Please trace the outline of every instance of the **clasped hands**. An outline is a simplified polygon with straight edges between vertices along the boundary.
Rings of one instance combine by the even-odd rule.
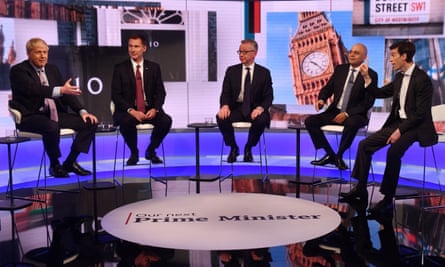
[[[141,112],[142,111],[134,110],[134,109],[130,111],[130,113],[137,121],[141,122],[145,120],[149,120],[155,118],[156,114],[157,114],[157,110],[153,108],[151,109],[145,113]]]
[[[221,119],[225,119],[229,117],[231,112],[230,109],[228,105],[225,105],[221,107],[217,114],[218,118]],[[264,112],[264,109],[261,107],[257,107],[251,112],[250,116],[252,120],[254,120]]]

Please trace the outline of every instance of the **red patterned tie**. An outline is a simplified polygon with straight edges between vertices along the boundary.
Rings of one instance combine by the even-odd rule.
[[[135,78],[136,76],[136,104],[137,110],[145,113],[145,104],[143,92],[142,82],[142,78],[140,70],[141,65],[137,65],[136,73]]]

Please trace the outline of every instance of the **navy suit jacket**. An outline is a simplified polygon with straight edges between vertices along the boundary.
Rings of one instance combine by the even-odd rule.
[[[136,96],[135,87],[136,89],[136,80],[131,60],[129,59],[116,65],[114,68],[111,87],[112,91],[112,99],[115,104],[116,112],[126,112],[130,108],[136,108],[135,104]],[[144,59],[143,68],[142,76],[143,74],[144,89],[147,105],[147,110],[154,108],[160,112],[165,101],[166,93],[162,78],[160,67],[157,63]]]
[[[407,114],[407,119],[402,121],[399,127],[401,134],[410,130],[415,130],[419,139],[419,143],[423,146],[428,146],[436,144],[438,139],[432,119],[432,113],[431,113],[433,89],[430,77],[416,66],[411,75],[406,97],[405,106],[405,110]],[[400,120],[399,112],[400,106],[400,92],[403,76],[401,73],[397,73],[393,81],[380,89],[373,85],[368,87],[369,91],[378,98],[385,98],[392,97],[392,105],[390,114],[383,127],[386,127],[390,125],[394,122]]]
[[[250,96],[251,110],[259,106],[263,108],[265,112],[269,112],[269,108],[272,104],[273,98],[273,91],[271,75],[268,69],[258,64],[255,64],[250,90]],[[236,64],[227,68],[222,87],[222,91],[220,97],[220,107],[227,104],[231,110],[235,108],[238,105],[237,100],[241,90],[242,69],[243,65],[241,64]]]
[[[358,115],[363,117],[366,122],[368,119],[368,110],[373,106],[375,97],[366,90],[364,86],[364,80],[360,73],[358,73],[354,82],[346,110],[349,116],[353,116]],[[350,68],[350,64],[341,64],[336,67],[333,74],[324,87],[320,91],[318,98],[326,103],[329,98],[333,95],[334,96],[333,101],[326,110],[328,112],[337,108],[337,105],[342,95],[344,87]],[[376,72],[369,68],[369,75],[371,76],[373,85],[377,86],[378,77]]]
[[[44,98],[52,98],[52,91],[55,86],[63,86],[66,81],[62,77],[62,76],[56,65],[48,64],[44,67],[49,85],[47,86],[43,86],[36,71],[29,61],[28,59],[10,68],[10,77],[12,92],[12,100],[9,102],[11,107],[19,110],[23,116],[42,113],[41,108],[44,107]],[[63,95],[54,99],[56,103],[58,112],[68,112],[70,109],[78,113],[83,107],[76,96],[68,95]]]

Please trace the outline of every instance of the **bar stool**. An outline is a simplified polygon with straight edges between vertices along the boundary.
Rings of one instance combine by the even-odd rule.
[[[45,256],[52,241],[49,228],[50,226],[48,210],[48,201],[46,192],[67,193],[80,193],[80,179],[77,174],[77,178],[78,190],[51,189],[47,187],[47,178],[52,177],[47,173],[46,154],[44,149],[40,161],[39,171],[36,186],[37,190],[44,192],[42,198],[39,193],[37,199],[29,199],[30,201],[39,203],[42,213],[43,219],[45,223],[47,247],[37,248],[23,255],[25,259],[29,260],[29,257],[36,253],[41,256]],[[16,127],[16,134],[18,138],[28,138],[31,140],[42,140],[42,135],[37,133],[17,130],[17,125],[21,124],[22,116],[20,111],[9,106],[8,108]],[[76,133],[73,129],[63,128],[60,131],[60,137],[69,137],[74,138]],[[77,255],[66,254],[64,260],[65,264],[77,259]],[[14,157],[11,164],[11,169],[14,165],[15,159],[18,149],[18,145],[17,143],[14,153]],[[43,175],[44,181],[44,186],[40,188],[40,180]],[[37,262],[32,262],[29,264],[34,264]],[[28,198],[22,198],[26,200]],[[21,264],[16,266],[22,266]]]
[[[19,110],[9,107],[8,109],[16,126],[16,132],[18,137],[27,137],[33,140],[42,140],[42,135],[37,133],[17,130],[17,126],[21,123],[22,118],[22,114]],[[46,182],[46,178],[52,177],[47,173],[47,166],[46,162],[45,151],[43,151],[40,162],[38,177],[36,185],[37,188],[40,189],[40,180],[43,175],[44,179],[44,190],[48,190]],[[60,131],[60,137],[69,137],[74,138],[76,133],[73,129],[65,128],[61,128]],[[15,158],[18,148],[18,144],[15,148],[13,163],[14,166]],[[80,188],[80,180],[78,176],[77,177],[78,188]]]
[[[126,149],[125,148],[125,142],[123,142],[122,147],[122,166],[121,177],[120,182],[116,177],[117,153],[118,155],[119,137],[120,132],[119,130],[119,126],[116,126],[116,133],[115,150],[113,170],[113,182],[121,186],[123,186],[125,178],[125,166],[126,168],[125,159],[126,159],[125,154]],[[164,146],[161,142],[162,157],[163,161],[163,176],[159,177],[152,175],[152,164],[150,160],[146,163],[138,164],[139,165],[149,165],[149,180],[150,186],[152,180],[159,182],[165,186],[165,190],[164,195],[167,196],[168,188],[168,181],[166,172],[165,153]],[[138,133],[149,133],[153,130],[154,126],[153,124],[145,123],[140,123],[136,127]],[[110,109],[112,116],[115,111],[115,107],[114,102],[110,101]]]
[[[258,147],[259,160],[252,161],[259,164],[261,178],[264,183],[268,178],[268,168],[267,157],[266,142],[265,133],[263,132],[261,139],[258,143],[257,147]],[[225,152],[224,154],[224,149],[225,145],[223,140],[221,146],[220,165],[220,172],[219,177],[220,175],[219,183],[223,182],[226,179],[232,179],[232,192],[233,190],[234,164],[235,166],[236,162],[230,163],[230,173],[226,175],[223,175],[223,163],[228,161],[224,158]],[[251,122],[233,122],[232,125],[235,131],[236,132],[249,130],[251,126]],[[250,163],[245,163],[248,164]]]

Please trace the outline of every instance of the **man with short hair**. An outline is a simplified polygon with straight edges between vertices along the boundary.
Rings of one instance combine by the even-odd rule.
[[[380,189],[384,197],[377,205],[368,211],[375,214],[392,213],[393,208],[392,203],[396,192],[401,166],[401,159],[410,146],[417,141],[422,146],[430,146],[436,144],[438,139],[433,123],[431,110],[433,89],[430,77],[412,61],[416,50],[415,45],[409,41],[403,41],[390,45],[390,61],[396,74],[393,81],[378,89],[372,81],[367,63],[361,65],[360,71],[365,81],[366,90],[378,98],[385,98],[392,97],[392,103],[390,115],[380,130],[360,142],[353,170],[351,176],[358,180],[358,184],[348,193],[341,193],[341,196],[347,199],[360,198],[367,198],[367,183],[372,157],[375,152],[388,145],[385,168]]]
[[[22,121],[17,126],[19,130],[37,133],[42,135],[44,147],[50,161],[49,173],[55,177],[68,177],[68,172],[73,172],[79,175],[91,175],[90,171],[84,169],[75,161],[80,153],[87,153],[95,134],[98,120],[82,106],[77,98],[82,92],[77,86],[71,85],[72,79],[64,80],[57,66],[48,63],[48,54],[49,48],[46,42],[40,38],[32,38],[26,44],[28,59],[12,67],[10,74],[12,93],[12,99],[9,107],[19,110],[22,115]],[[69,128],[75,130],[76,134],[72,144],[70,152],[62,166],[58,160],[61,155],[60,144],[60,128]],[[69,112],[70,108],[76,113]]]
[[[172,125],[172,120],[170,116],[165,113],[162,107],[165,101],[166,93],[162,78],[160,67],[157,63],[144,59],[143,55],[147,50],[147,43],[146,39],[142,34],[134,33],[128,38],[128,49],[129,59],[117,64],[114,68],[111,87],[112,91],[112,99],[115,105],[115,112],[113,115],[115,121],[119,126],[120,131],[131,153],[126,165],[136,165],[139,160],[139,151],[137,145],[137,131],[136,126],[141,123],[151,123],[154,127],[151,134],[150,143],[145,151],[145,158],[155,164],[159,164],[164,162],[156,155],[156,150],[160,145],[170,130]]]
[[[220,97],[220,108],[216,117],[217,123],[226,145],[231,147],[227,160],[230,163],[236,162],[239,152],[239,148],[236,142],[234,131],[233,122],[251,122],[247,141],[244,148],[244,162],[252,162],[253,158],[251,148],[256,146],[266,127],[270,125],[270,119],[269,109],[273,100],[273,92],[271,75],[268,69],[254,62],[258,51],[258,43],[254,40],[247,39],[242,41],[237,52],[241,63],[228,67],[223,81],[222,90]]]
[[[309,116],[305,121],[305,126],[308,131],[316,149],[323,149],[326,153],[321,159],[312,161],[311,164],[322,166],[332,164],[341,170],[349,169],[343,159],[344,152],[351,146],[356,135],[359,129],[367,125],[369,121],[368,112],[374,103],[374,97],[365,90],[363,77],[359,72],[360,65],[364,62],[367,57],[367,49],[365,45],[358,43],[353,45],[348,54],[348,63],[339,65],[335,68],[334,72],[328,82],[321,90],[318,96],[318,101],[314,104],[317,112],[324,107],[330,98],[333,97],[332,102],[324,112]],[[342,125],[344,126],[340,142],[337,153],[335,153],[328,141],[321,127],[329,124]],[[369,74],[372,78],[372,83],[377,85],[377,76],[376,72],[370,69]]]

